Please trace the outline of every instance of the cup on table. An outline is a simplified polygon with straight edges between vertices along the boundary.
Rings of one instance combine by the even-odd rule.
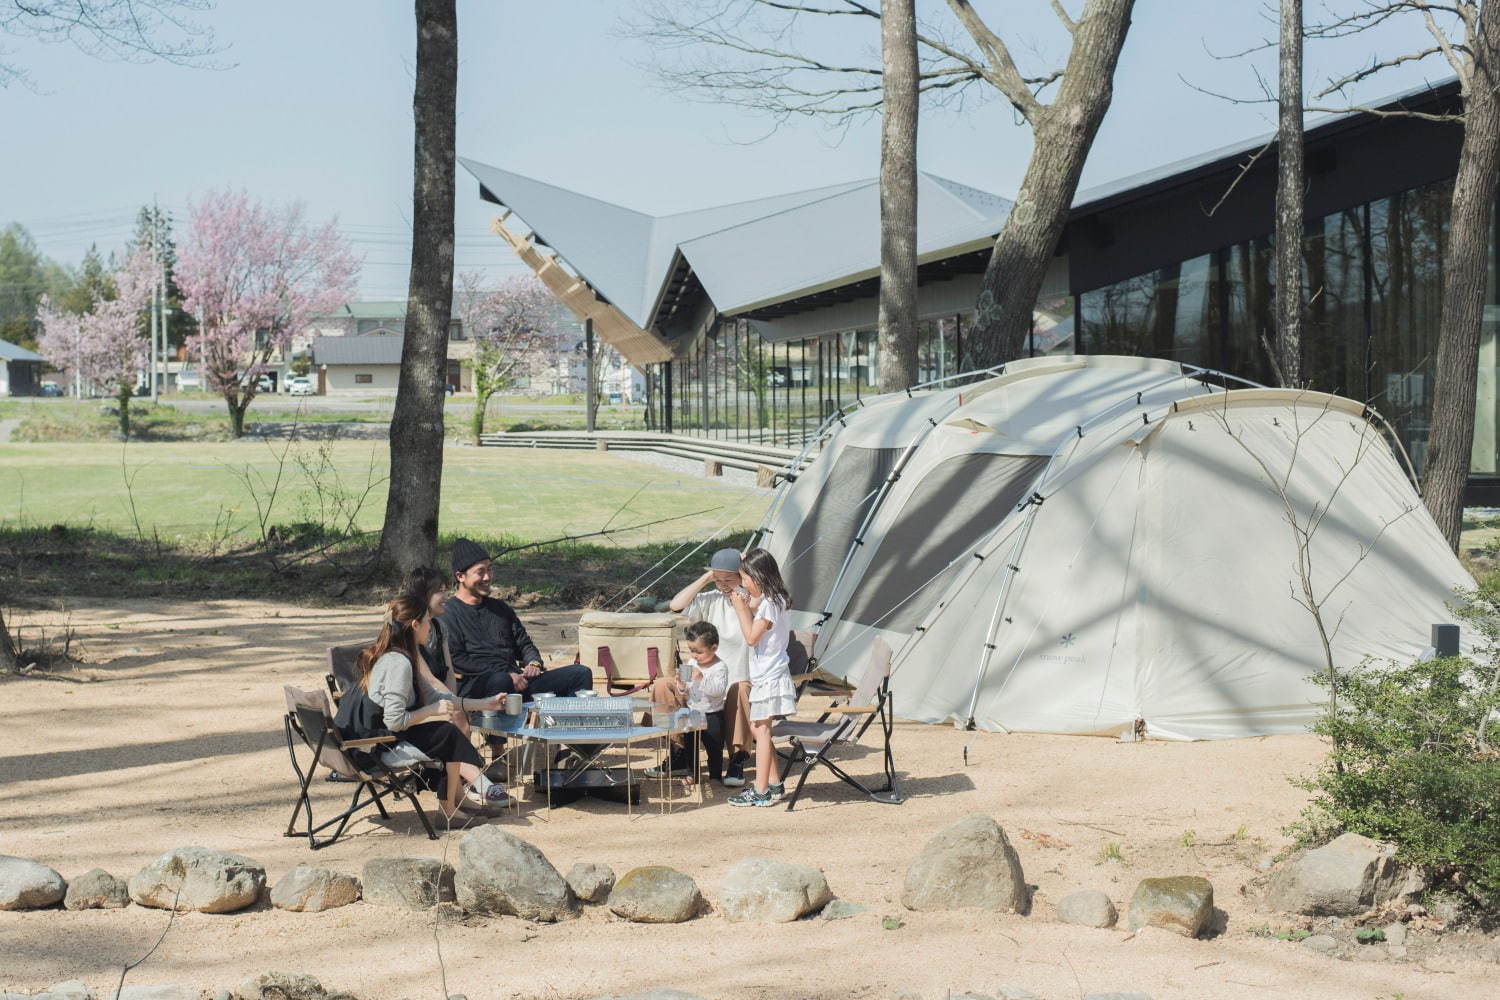
[[[523,701],[523,696],[519,693],[509,693],[506,697],[504,712],[510,716],[516,716],[521,714]]]

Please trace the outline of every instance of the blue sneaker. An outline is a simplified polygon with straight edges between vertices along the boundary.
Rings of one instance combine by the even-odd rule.
[[[769,794],[758,792],[752,787],[748,787],[739,793],[730,797],[727,801],[729,805],[739,807],[762,807],[774,804]]]

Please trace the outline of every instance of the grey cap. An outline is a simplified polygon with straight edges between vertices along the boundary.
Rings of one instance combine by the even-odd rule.
[[[741,558],[739,551],[733,548],[723,548],[714,552],[707,567],[713,571],[740,572]]]

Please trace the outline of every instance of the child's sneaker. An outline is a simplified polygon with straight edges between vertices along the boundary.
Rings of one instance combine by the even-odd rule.
[[[729,805],[738,807],[767,806],[772,804],[769,794],[757,792],[752,786],[731,797],[727,801]]]
[[[723,785],[727,787],[744,787],[745,779],[743,775],[743,758],[737,755],[729,761],[726,773],[723,779]]]
[[[779,802],[783,800],[785,795],[784,783],[768,784],[767,792],[770,802]]]

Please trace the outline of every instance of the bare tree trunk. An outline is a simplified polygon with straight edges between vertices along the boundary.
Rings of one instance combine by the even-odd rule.
[[[18,668],[18,656],[19,652],[15,647],[14,643],[5,621],[3,608],[0,608],[0,673],[15,673]]]
[[[235,398],[225,397],[231,424],[231,435],[233,439],[240,439],[244,433],[244,416],[248,403]]]
[[[1056,101],[1031,110],[1035,147],[1015,202],[993,248],[981,286],[975,327],[965,346],[975,367],[994,365],[1024,354],[1031,329],[1034,305],[1064,229],[1081,172],[1099,126],[1111,102],[1114,71],[1129,27],[1134,0],[1089,0],[1075,27],[1073,43]]]
[[[1457,551],[1462,527],[1463,496],[1471,463],[1479,350],[1486,293],[1497,172],[1500,168],[1500,95],[1496,95],[1496,59],[1500,57],[1500,28],[1487,5],[1473,40],[1482,50],[1474,54],[1472,74],[1464,95],[1464,133],[1451,205],[1449,238],[1443,263],[1444,278],[1439,341],[1436,354],[1431,430],[1422,472],[1422,499],[1451,546]]]
[[[128,386],[122,386],[119,392],[118,399],[119,406],[118,415],[119,431],[122,439],[128,439],[130,435],[130,415],[129,406],[132,395],[132,389]]]
[[[390,483],[382,535],[382,551],[386,561],[401,572],[435,562],[444,437],[444,416],[447,339],[453,295],[457,33],[455,0],[416,0],[417,50],[413,105],[415,129],[412,254],[405,331],[397,396],[390,431]]]
[[[881,270],[879,290],[878,334],[881,350],[880,391],[899,391],[917,383],[917,146],[919,81],[914,0],[886,0],[881,4],[882,66],[882,109],[880,187],[881,223]]]
[[[1303,305],[1301,263],[1304,209],[1303,83],[1303,39],[1302,0],[1281,0],[1279,58],[1278,180],[1276,198],[1276,308],[1278,329],[1276,366],[1282,386],[1293,387],[1301,384],[1301,337]]]

